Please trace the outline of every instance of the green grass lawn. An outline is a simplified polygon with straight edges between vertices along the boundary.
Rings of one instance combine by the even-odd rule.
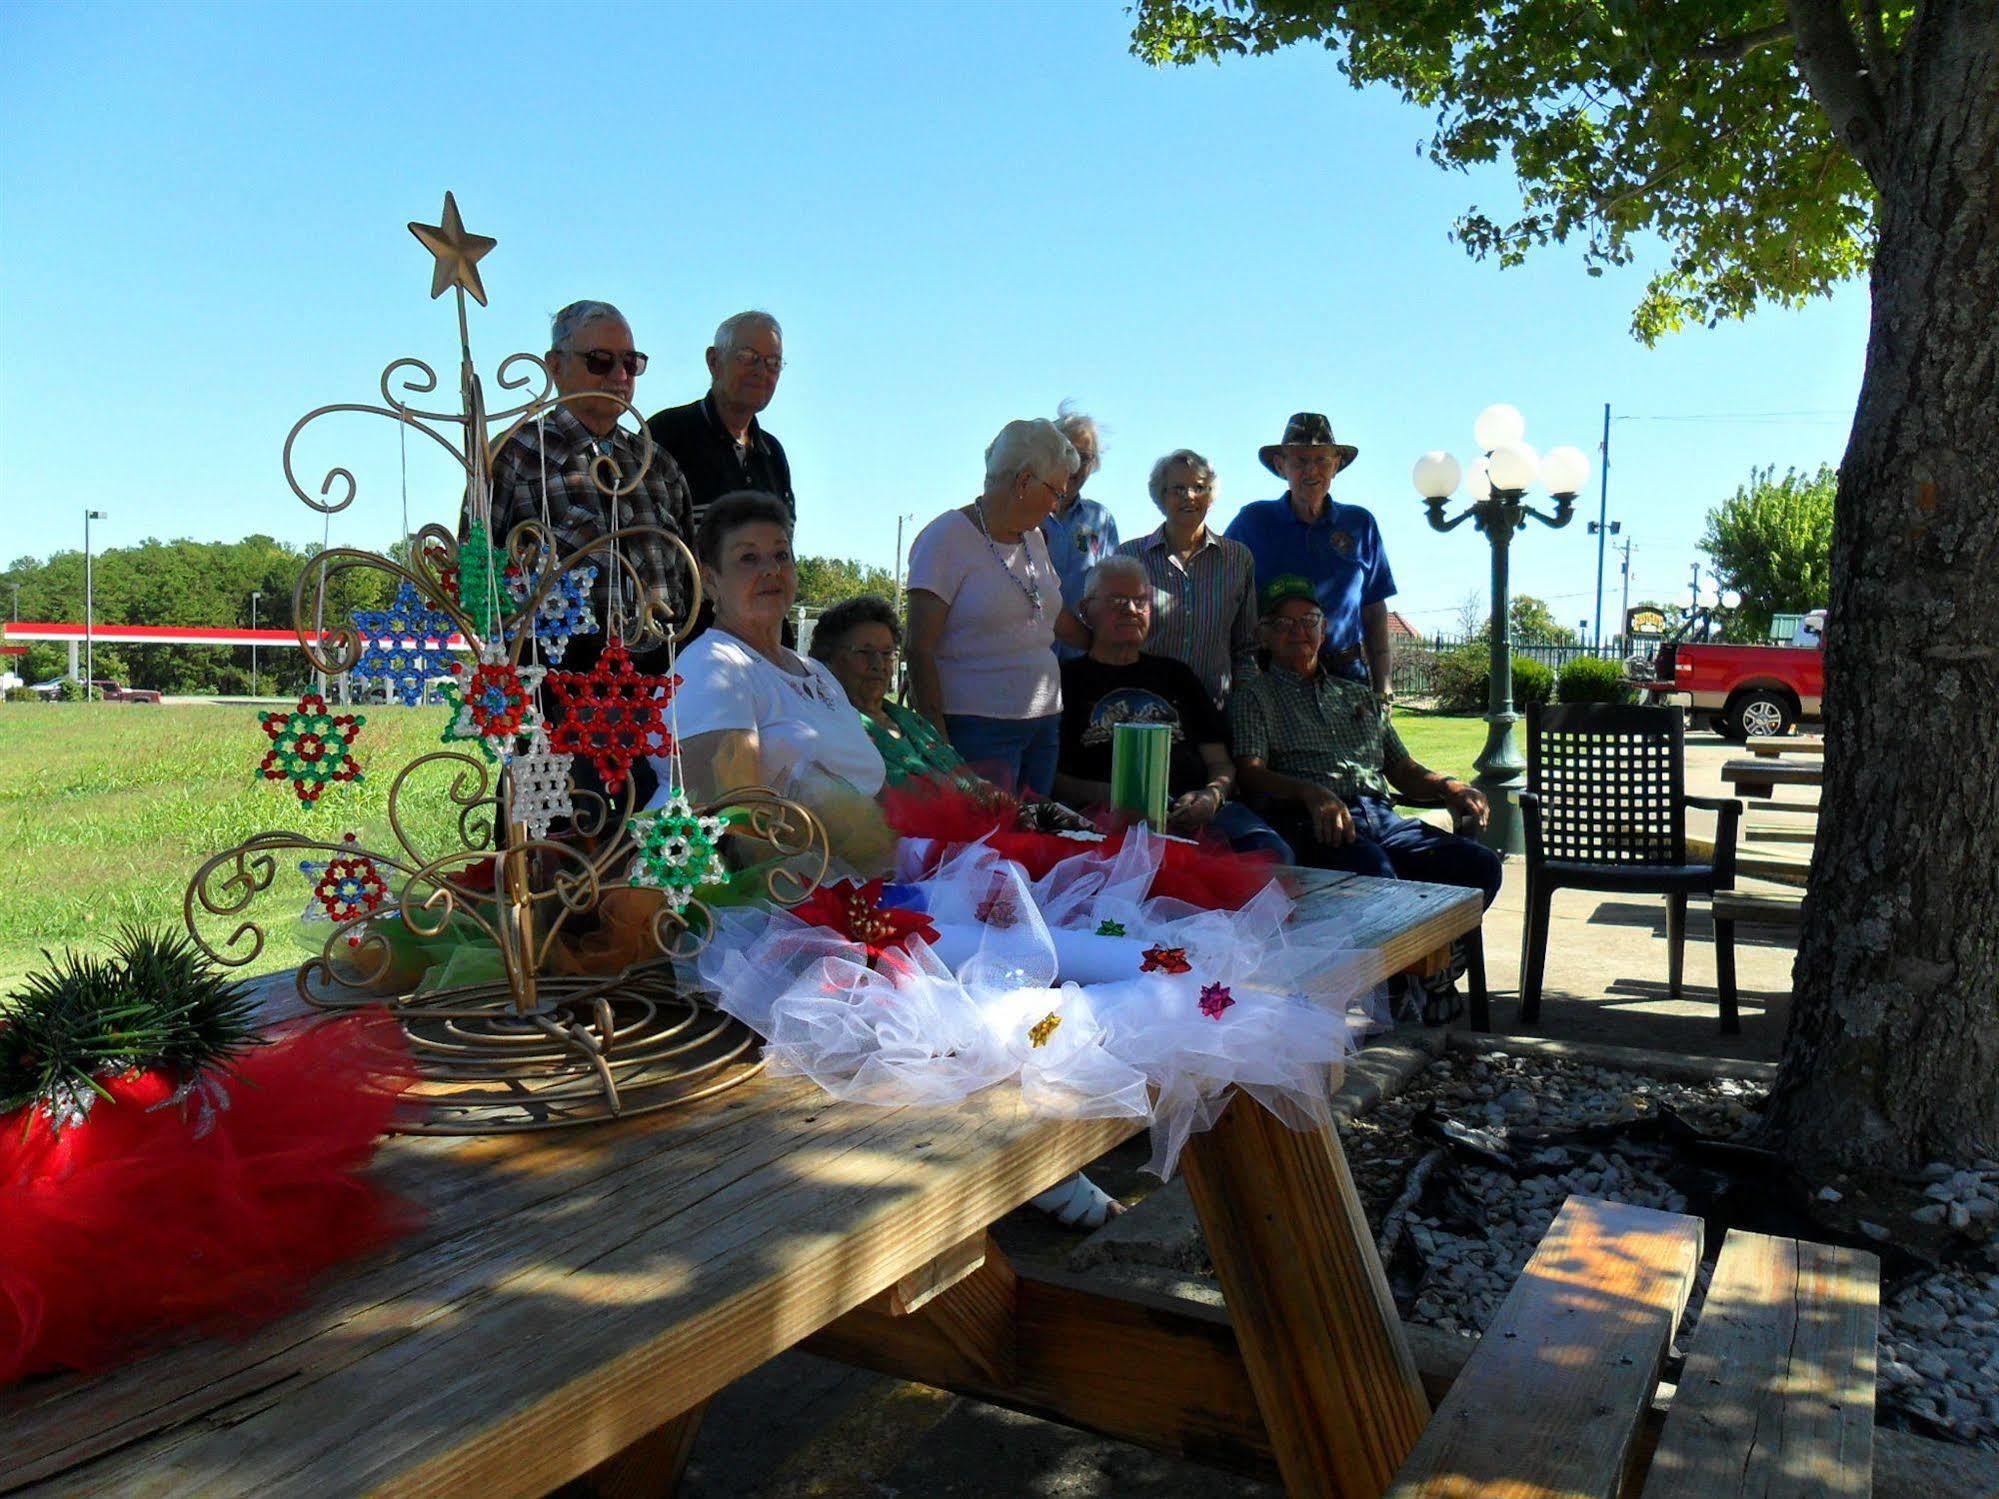
[[[393,847],[386,812],[389,783],[399,771],[438,744],[445,710],[369,707],[354,750],[365,771],[361,783],[328,790],[315,810],[305,811],[286,784],[260,780],[257,769],[268,745],[254,708],[229,706],[60,705],[0,704],[0,985],[8,986],[41,960],[40,949],[103,945],[123,922],[180,924],[186,883],[203,860],[261,831],[284,829],[336,843],[350,829],[377,847]],[[318,949],[330,929],[300,923],[311,889],[297,862],[325,854],[280,853],[273,885],[246,913],[266,926],[268,945],[243,971],[251,974],[294,964]],[[404,824],[419,846],[444,852],[453,761],[418,770],[404,796]],[[236,923],[209,916],[204,928],[219,945]]]
[[[181,923],[185,886],[202,861],[263,830],[284,829],[332,842],[350,829],[378,848],[393,847],[385,809],[390,780],[423,753],[438,749],[442,710],[370,706],[355,748],[365,772],[361,784],[329,790],[316,810],[303,810],[287,786],[258,779],[257,768],[268,744],[253,708],[228,706],[54,705],[0,704],[0,988],[40,963],[40,949],[104,944],[123,922]],[[266,927],[268,945],[243,971],[252,974],[295,964],[319,949],[329,929],[300,923],[311,888],[296,866],[304,853],[280,854],[274,881],[247,913]],[[1466,778],[1485,737],[1483,721],[1398,709],[1395,723],[1412,755],[1432,768]],[[454,762],[439,762],[416,773],[405,797],[405,826],[420,847],[444,853],[451,809],[446,790]],[[207,916],[205,929],[219,945],[235,923]]]
[[[1481,717],[1449,716],[1397,705],[1393,722],[1412,758],[1432,769],[1468,782],[1474,775],[1473,762],[1484,746],[1488,726]],[[1522,748],[1524,755],[1524,730],[1520,730]]]

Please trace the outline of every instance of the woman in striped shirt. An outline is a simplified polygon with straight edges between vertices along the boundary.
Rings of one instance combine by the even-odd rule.
[[[1147,487],[1164,516],[1163,524],[1147,536],[1124,543],[1118,550],[1141,561],[1155,589],[1154,623],[1144,651],[1181,660],[1195,672],[1219,708],[1224,704],[1233,684],[1255,673],[1257,614],[1254,559],[1246,546],[1210,531],[1206,519],[1217,495],[1213,465],[1193,450],[1178,449],[1155,462]]]

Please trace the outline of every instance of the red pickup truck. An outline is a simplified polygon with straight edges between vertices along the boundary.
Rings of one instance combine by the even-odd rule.
[[[1705,641],[1705,618],[1697,614],[1681,637],[1663,642],[1639,686],[1650,703],[1683,705],[1694,723],[1706,721],[1724,738],[1739,743],[1751,736],[1787,734],[1802,721],[1820,721],[1822,711],[1824,610],[1806,615],[1790,645],[1740,645]]]

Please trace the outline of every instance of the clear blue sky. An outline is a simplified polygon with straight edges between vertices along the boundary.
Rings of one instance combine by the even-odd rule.
[[[1757,466],[1837,462],[1858,389],[1866,327],[1866,290],[1643,349],[1625,331],[1643,268],[1588,279],[1574,250],[1556,248],[1512,272],[1471,261],[1447,236],[1458,211],[1510,202],[1510,176],[1443,174],[1416,154],[1427,117],[1384,93],[1354,93],[1320,52],[1156,72],[1127,55],[1129,17],[1119,5],[23,6],[0,4],[10,80],[0,106],[0,508],[7,558],[80,546],[82,509],[105,508],[104,546],[155,536],[320,538],[322,523],[284,488],[278,454],[293,420],[320,402],[372,400],[382,366],[406,353],[452,369],[451,304],[427,301],[429,258],[404,229],[455,191],[469,228],[500,240],[481,267],[493,306],[473,311],[473,348],[488,376],[507,352],[545,348],[547,315],[576,296],[615,300],[653,360],[638,397],[647,410],[699,394],[702,350],[722,315],[761,305],[783,320],[789,368],[766,421],[792,454],[804,551],[891,561],[898,511],[924,520],[977,489],[982,448],[1001,424],[1074,398],[1106,424],[1106,466],[1091,488],[1132,535],[1154,524],[1144,476],[1156,455],[1183,444],[1211,455],[1223,479],[1217,518],[1280,489],[1254,459],[1294,409],[1322,409],[1362,454],[1335,491],[1377,513],[1411,619],[1437,629],[1486,578],[1487,550],[1475,532],[1430,533],[1407,473],[1425,448],[1470,454],[1473,415],[1496,399],[1522,407],[1530,442],[1596,448],[1605,401],[1615,409],[1611,512],[1637,541],[1633,598],[1684,591],[1704,511]],[[308,484],[336,460],[357,470],[363,494],[332,526],[335,543],[383,545],[401,524],[396,431],[387,421],[330,418],[304,456]],[[1531,531],[1516,549],[1516,582],[1571,624],[1590,613],[1596,550],[1579,517],[1565,533]],[[458,502],[449,474],[412,447],[412,515],[448,522]]]

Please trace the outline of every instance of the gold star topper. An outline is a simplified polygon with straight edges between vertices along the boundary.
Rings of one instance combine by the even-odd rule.
[[[497,244],[494,238],[467,233],[464,227],[452,193],[447,190],[440,225],[430,225],[412,221],[408,225],[411,232],[436,257],[431,294],[434,300],[454,285],[464,288],[482,307],[487,301],[476,263]]]

